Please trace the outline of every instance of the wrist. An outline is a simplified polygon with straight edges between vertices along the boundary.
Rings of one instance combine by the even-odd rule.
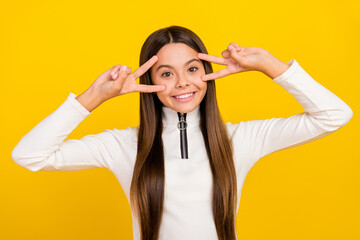
[[[91,112],[105,101],[100,97],[100,95],[91,87],[75,98],[80,104],[90,112]]]
[[[270,54],[266,54],[264,58],[264,62],[261,71],[262,72],[266,75],[272,79],[273,79],[279,76],[287,70],[290,66],[286,63],[278,59],[269,53]]]

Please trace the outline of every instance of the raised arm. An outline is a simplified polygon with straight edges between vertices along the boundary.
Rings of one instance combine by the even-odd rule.
[[[274,118],[262,120],[255,120],[242,122],[228,127],[232,129],[232,133],[236,144],[240,144],[237,140],[242,139],[248,142],[254,157],[255,161],[273,152],[301,145],[310,142],[328,135],[346,125],[351,119],[353,114],[351,109],[347,104],[334,94],[314,80],[298,63],[294,58],[288,63],[291,67],[279,76],[272,80],[280,85],[298,101],[306,112],[296,114],[287,118]]]
[[[216,73],[205,76],[205,80],[214,77],[222,77],[232,73],[251,70],[257,70],[262,72],[268,76],[275,82],[281,86],[297,100],[302,106],[305,111],[286,118],[274,118],[262,120],[256,120],[241,122],[237,124],[227,123],[227,127],[232,137],[236,150],[242,149],[235,154],[241,154],[240,152],[248,151],[251,156],[252,165],[259,159],[273,152],[292,147],[298,146],[325,136],[339,129],[349,122],[353,114],[351,109],[347,104],[334,94],[314,80],[299,64],[294,58],[286,64],[282,62],[267,52],[262,49],[256,48],[246,48],[234,44],[229,49],[223,52],[224,59],[216,57],[216,61],[221,64],[227,63],[228,67]],[[233,68],[229,67],[232,60]],[[210,58],[208,55],[203,58]]]
[[[78,125],[82,121],[89,115],[92,110],[111,98],[131,92],[151,92],[164,90],[164,86],[155,86],[137,84],[135,80],[144,73],[157,61],[157,57],[156,55],[131,74],[131,69],[125,66],[117,65],[103,73],[99,76],[89,89],[79,96],[71,93],[63,104],[54,112],[48,116],[38,124],[20,140],[11,153],[13,160],[19,165],[33,171],[70,171],[88,169],[97,167],[106,168],[111,168],[115,161],[125,157],[131,156],[136,153],[136,142],[137,128],[128,128],[121,130],[106,130],[101,133],[94,135],[88,135],[78,140],[74,139],[64,140]]]
[[[121,144],[127,144],[126,139],[131,139],[132,136],[136,136],[136,128],[127,128],[123,130],[118,130],[121,134],[115,130],[106,130],[101,133],[92,135],[88,135],[80,139],[71,139],[64,141],[71,132],[91,113],[75,99],[76,95],[71,92],[67,99],[59,108],[44,119],[33,128],[30,132],[23,136],[11,153],[13,160],[20,166],[28,169],[32,171],[72,171],[89,169],[98,167],[111,169],[111,166],[114,161],[119,160],[121,156],[120,151]]]

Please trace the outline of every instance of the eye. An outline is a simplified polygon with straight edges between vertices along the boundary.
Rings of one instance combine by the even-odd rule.
[[[163,77],[169,77],[171,73],[169,72],[165,72],[160,75]],[[198,70],[198,67],[192,67],[188,69],[191,71],[189,72],[194,72]]]
[[[171,73],[169,72],[165,72],[160,76],[164,77],[168,77],[169,75],[164,76],[164,74]]]
[[[193,71],[190,72],[194,72],[199,68],[195,67],[192,67],[188,70],[192,69],[196,69]]]

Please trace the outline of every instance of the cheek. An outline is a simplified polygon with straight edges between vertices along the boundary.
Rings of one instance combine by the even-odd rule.
[[[201,79],[200,77],[198,80],[197,78],[196,84],[198,87],[199,88],[206,91],[207,87],[207,82],[202,80]]]
[[[157,97],[158,95],[159,100],[163,102],[165,100],[169,97],[170,97],[170,93],[169,88],[170,87],[166,86],[166,90],[161,92],[157,92]]]
[[[165,95],[164,92],[157,92],[157,95],[159,99],[163,99]]]
[[[155,78],[153,74],[151,74],[151,81],[153,85],[157,85],[158,83],[158,79],[156,77]]]
[[[207,89],[207,83],[205,81],[204,87],[205,88],[203,88],[206,93]]]

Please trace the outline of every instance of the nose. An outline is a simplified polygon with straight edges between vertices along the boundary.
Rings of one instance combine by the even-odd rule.
[[[186,79],[187,78],[182,76],[177,78],[179,79],[178,80],[176,86],[178,88],[183,88],[189,86],[190,86],[190,82]]]

